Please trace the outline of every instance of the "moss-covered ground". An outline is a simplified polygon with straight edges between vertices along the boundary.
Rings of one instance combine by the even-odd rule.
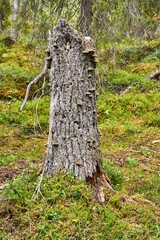
[[[51,179],[45,176],[41,185],[41,192],[36,200],[33,196],[40,179],[42,168],[42,157],[46,148],[48,129],[49,99],[47,86],[45,90],[45,96],[41,99],[32,99],[32,95],[37,88],[34,88],[24,111],[19,111],[27,84],[37,73],[42,65],[41,51],[30,44],[18,43],[14,44],[5,39],[1,40],[0,49],[0,85],[1,89],[0,98],[0,215],[0,239],[7,240],[31,239],[44,240],[54,239],[81,240],[155,240],[160,239],[160,212],[159,208],[160,190],[160,81],[147,78],[147,76],[160,68],[160,41],[155,41],[139,43],[122,44],[118,46],[104,45],[98,52],[98,58],[97,79],[99,92],[98,103],[98,114],[99,128],[101,132],[101,147],[104,172],[108,175],[112,186],[117,192],[113,195],[106,191],[106,202],[102,204],[96,202],[92,195],[91,187],[75,179],[72,174],[65,176],[61,173]],[[124,93],[129,85],[129,91]],[[41,96],[40,92],[37,97]]]

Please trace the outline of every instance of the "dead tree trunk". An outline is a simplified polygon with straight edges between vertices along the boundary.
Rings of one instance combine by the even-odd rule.
[[[28,85],[25,98],[20,110],[22,110],[26,104],[30,88],[32,85],[37,83],[46,73],[48,69],[51,69],[50,74],[50,117],[48,143],[47,150],[44,159],[45,163],[43,172],[51,176],[59,172],[69,173],[73,173],[76,178],[84,179],[88,183],[92,184],[94,191],[94,195],[98,200],[102,202],[104,201],[103,186],[105,185],[110,191],[115,192],[108,183],[105,176],[102,173],[102,161],[99,146],[99,133],[97,125],[96,85],[95,77],[96,57],[92,39],[89,37],[83,37],[67,23],[63,20],[59,20],[57,25],[50,34],[48,48],[46,51],[48,55],[45,62],[45,66],[42,72]]]
[[[96,86],[95,78],[94,74],[96,65],[95,52],[91,38],[88,37],[83,39],[80,35],[63,20],[59,20],[58,25],[53,30],[53,32],[49,38],[49,51],[52,60],[50,76],[51,93],[50,112],[50,123],[47,152],[45,157],[46,161],[46,172],[51,176],[60,171],[68,173],[72,172],[77,177],[83,179],[97,181],[97,177],[99,177],[101,173],[101,157],[99,149],[99,134],[97,126]]]

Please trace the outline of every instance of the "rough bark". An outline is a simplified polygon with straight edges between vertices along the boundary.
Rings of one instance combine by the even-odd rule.
[[[19,0],[15,0],[13,1],[12,10],[12,21],[11,32],[10,36],[13,41],[16,41],[18,36],[17,24],[18,18],[19,4]]]
[[[96,57],[92,39],[88,37],[84,38],[75,30],[63,20],[59,20],[58,25],[53,30],[49,38],[49,48],[48,50],[52,59],[50,77],[50,82],[51,90],[50,95],[51,99],[50,106],[50,122],[47,152],[45,156],[46,167],[45,172],[51,176],[60,171],[67,173],[73,172],[76,178],[84,179],[88,182],[92,182],[97,183],[98,176],[101,176],[101,156],[99,148],[99,132],[97,126],[96,86],[95,75]]]
[[[92,13],[93,0],[81,0],[81,12],[79,20],[80,28],[81,31],[83,35],[87,36],[91,36],[92,34],[92,28],[91,28],[93,12]]]

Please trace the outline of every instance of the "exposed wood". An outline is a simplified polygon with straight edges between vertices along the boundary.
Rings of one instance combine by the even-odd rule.
[[[153,141],[151,142],[153,143],[160,143],[160,140],[155,140]]]
[[[110,184],[110,182],[106,175],[103,174],[102,177],[103,183],[105,188],[106,188],[112,193],[116,193],[116,192],[112,187]]]
[[[149,75],[148,78],[151,79],[158,79],[158,78],[160,75],[160,71],[156,71],[155,73]]]
[[[130,90],[131,88],[132,90],[132,85],[131,85],[127,87],[124,91],[120,93],[120,96],[122,96],[129,92]]]
[[[29,94],[30,90],[30,87],[31,89],[32,85],[36,85],[39,81],[40,80],[45,76],[47,72],[50,67],[51,63],[50,64],[51,59],[52,58],[48,57],[45,59],[45,65],[43,71],[33,80],[28,84],[24,100],[22,105],[20,109],[21,112],[24,108],[28,99]]]

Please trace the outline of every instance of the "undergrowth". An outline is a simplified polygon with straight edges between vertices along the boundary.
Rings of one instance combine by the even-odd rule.
[[[159,177],[160,137],[160,95],[159,91],[160,87],[159,80],[151,80],[146,77],[158,68],[159,52],[159,41],[145,42],[141,47],[138,43],[114,47],[108,46],[100,51],[97,77],[99,77],[98,120],[101,133],[101,149],[103,160],[103,170],[110,180],[110,184],[117,192],[111,196],[106,190],[106,201],[103,205],[94,200],[90,186],[85,184],[81,181],[75,180],[72,174],[66,176],[62,173],[52,178],[45,176],[42,182],[40,192],[37,199],[32,198],[40,178],[43,166],[42,158],[46,148],[48,130],[49,98],[47,94],[40,100],[32,98],[33,91],[23,111],[19,111],[27,84],[36,74],[36,67],[30,72],[31,62],[26,59],[26,51],[34,53],[34,46],[19,43],[19,45],[9,44],[9,46],[3,41],[0,48],[1,57],[0,62],[1,75],[2,79],[1,83],[2,89],[0,105],[0,135],[1,139],[0,176],[0,226],[1,230],[0,239],[6,240],[33,239],[63,239],[124,240],[132,239],[157,240],[160,236],[159,206],[160,182]],[[128,86],[132,86],[128,92],[124,92]],[[106,54],[110,54],[108,63]],[[37,58],[39,65],[41,60]]]

